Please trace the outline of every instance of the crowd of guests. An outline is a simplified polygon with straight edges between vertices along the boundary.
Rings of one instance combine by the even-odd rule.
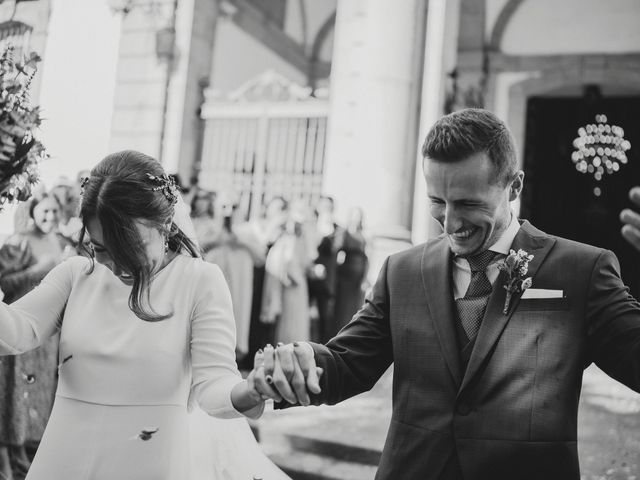
[[[288,201],[279,195],[267,202],[259,218],[246,222],[246,214],[232,195],[196,188],[189,192],[192,219],[205,259],[219,265],[222,269],[231,291],[237,328],[237,357],[241,366],[250,367],[254,352],[267,343],[290,342],[294,340],[310,340],[325,341],[335,335],[351,318],[363,301],[368,267],[362,210],[358,208],[352,209],[346,226],[339,225],[335,218],[335,206],[332,197],[322,196],[314,207],[301,200]]]
[[[337,333],[351,318],[363,301],[368,267],[362,210],[357,208],[352,210],[344,227],[336,221],[333,198],[324,196],[313,207],[301,200],[288,201],[282,197],[274,197],[265,205],[259,218],[249,221],[233,196],[225,192],[218,193],[195,187],[183,193],[204,259],[220,266],[231,291],[237,333],[236,356],[239,366],[250,369],[254,352],[266,344],[299,340],[326,341]],[[88,172],[80,172],[75,180],[61,179],[48,190],[40,187],[29,201],[19,205],[14,215],[14,233],[4,240],[0,249],[0,286],[5,302],[12,303],[35,287],[53,267],[68,257],[79,254],[78,241],[82,223],[78,216],[82,179]],[[17,480],[25,477],[33,453],[42,437],[53,403],[57,380],[58,358],[58,339],[57,335],[35,350],[21,355],[0,357],[0,480]]]

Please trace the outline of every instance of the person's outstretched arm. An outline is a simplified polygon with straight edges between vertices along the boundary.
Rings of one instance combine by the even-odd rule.
[[[81,257],[73,257],[63,262],[51,270],[38,286],[17,301],[9,305],[0,303],[0,355],[6,355],[19,354],[37,347],[47,338],[52,335],[60,328],[65,307],[71,293],[75,276],[84,274],[84,269],[89,267],[88,259]]]

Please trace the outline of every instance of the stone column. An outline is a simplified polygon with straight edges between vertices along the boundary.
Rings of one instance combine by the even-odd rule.
[[[373,234],[386,237],[408,239],[410,225],[419,93],[425,21],[425,0],[404,0],[400,3],[386,0],[338,0],[330,90],[331,100],[324,188],[327,193],[335,198],[339,217],[343,216],[349,207],[360,206],[364,208],[366,225]]]
[[[167,27],[172,21],[174,0],[162,0],[151,5],[135,3],[129,12],[123,13],[114,99],[110,146],[111,151],[126,149],[137,149],[158,159],[160,154],[160,141],[162,134],[166,86],[168,75],[167,63],[156,55],[156,36],[159,29]]]
[[[423,158],[421,152],[421,147],[428,131],[431,127],[444,112],[445,94],[445,81],[448,73],[455,69],[458,34],[458,20],[460,13],[459,0],[429,0],[427,19],[426,44],[423,61],[424,69],[420,118],[419,137],[416,162],[416,171],[414,193],[412,236],[413,243],[420,243],[439,234],[441,230],[437,223],[430,217],[428,195],[423,174]]]
[[[210,0],[180,0],[176,21],[176,44],[177,52],[175,68],[169,87],[163,150],[163,163],[168,171],[179,173],[183,183],[188,182],[193,174],[194,164],[199,161],[205,121],[200,117],[200,109],[204,101],[204,89],[208,86],[212,68],[214,44],[218,14],[218,2]]]
[[[168,172],[173,173],[178,172],[184,182],[188,181],[201,144],[199,110],[203,101],[202,92],[210,73],[218,2],[207,0],[161,0],[147,4],[134,4],[134,8],[124,16],[122,24],[110,147],[112,151],[124,149],[137,149],[155,157],[162,162]]]

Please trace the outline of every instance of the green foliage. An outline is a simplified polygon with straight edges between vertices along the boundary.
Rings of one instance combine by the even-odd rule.
[[[32,188],[38,181],[38,163],[47,157],[44,146],[35,138],[34,132],[41,124],[40,109],[29,105],[29,88],[37,70],[36,66],[41,57],[34,53],[20,61],[14,61],[14,47],[8,46],[0,58],[0,209],[8,202],[24,201],[30,197]]]

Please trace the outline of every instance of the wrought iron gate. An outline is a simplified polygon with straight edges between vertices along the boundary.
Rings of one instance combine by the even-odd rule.
[[[328,106],[328,99],[310,96],[311,90],[294,84],[276,73],[267,72],[221,100],[208,91],[202,115],[205,120],[204,144],[200,166],[199,183],[204,188],[219,191],[231,189],[238,199],[241,209],[251,218],[259,215],[264,204],[276,195],[291,200],[301,198],[311,204],[316,202],[322,191],[322,178],[324,169]]]

